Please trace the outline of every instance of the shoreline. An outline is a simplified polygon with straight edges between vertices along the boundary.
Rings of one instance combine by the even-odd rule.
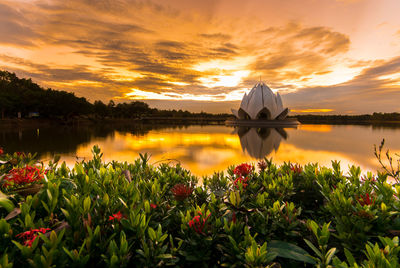
[[[14,128],[23,129],[38,128],[58,126],[73,127],[104,125],[113,126],[142,125],[225,125],[226,119],[204,118],[175,118],[171,117],[167,118],[157,117],[154,118],[148,117],[142,118],[118,119],[108,118],[103,119],[97,118],[76,118],[71,120],[55,119],[0,119],[0,128]],[[305,120],[301,118],[297,120],[302,124],[308,125],[313,124],[342,125],[359,125],[382,126],[389,126],[400,127],[400,121],[354,120]]]

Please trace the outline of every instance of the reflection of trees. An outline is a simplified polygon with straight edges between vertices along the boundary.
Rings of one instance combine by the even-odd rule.
[[[37,152],[39,157],[42,155],[51,154],[74,154],[79,146],[89,143],[92,139],[105,139],[108,137],[112,137],[116,131],[124,133],[130,133],[134,135],[141,136],[146,135],[150,130],[169,128],[180,128],[183,126],[162,126],[139,124],[133,125],[99,125],[75,127],[67,126],[46,127],[38,129],[34,128],[35,129],[0,129],[0,147],[3,147],[8,152],[22,151],[27,152]]]
[[[240,127],[236,129],[240,139],[240,141],[243,151],[247,151],[250,156],[259,159],[261,159],[270,154],[274,150],[276,151],[279,147],[282,138],[287,139],[287,134],[284,129],[280,128],[252,128]]]

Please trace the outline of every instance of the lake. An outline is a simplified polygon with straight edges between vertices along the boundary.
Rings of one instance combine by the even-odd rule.
[[[400,127],[382,127],[358,125],[312,125],[306,124],[296,128],[274,129],[236,129],[232,127],[214,125],[204,126],[185,126],[177,127],[141,125],[118,127],[105,126],[87,127],[70,127],[62,126],[23,130],[13,129],[0,129],[0,147],[4,147],[6,151],[37,152],[40,159],[48,161],[56,154],[61,155],[63,161],[72,167],[76,160],[87,159],[91,157],[91,149],[95,144],[99,145],[104,153],[104,161],[116,160],[132,162],[139,157],[139,153],[147,153],[151,155],[150,162],[156,164],[162,162],[174,164],[178,162],[198,176],[209,175],[216,171],[226,170],[227,166],[248,162],[256,163],[258,159],[266,157],[271,158],[278,164],[288,161],[304,165],[310,162],[317,162],[321,165],[331,166],[331,160],[340,160],[343,170],[347,170],[349,165],[357,165],[362,167],[363,171],[376,171],[380,166],[374,155],[374,144],[379,145],[382,139],[386,140],[385,147],[394,153],[400,153]]]

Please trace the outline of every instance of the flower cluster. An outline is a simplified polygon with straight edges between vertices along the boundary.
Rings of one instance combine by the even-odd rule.
[[[176,184],[171,190],[172,194],[173,192],[174,198],[178,201],[182,201],[184,200],[192,194],[193,189],[190,187],[186,185],[182,184]]]
[[[253,166],[246,163],[243,163],[243,164],[236,166],[236,168],[234,170],[234,174],[240,177],[245,177],[250,174],[253,169]]]
[[[23,168],[15,168],[10,171],[4,178],[3,180],[4,182],[3,186],[6,188],[14,185],[21,186],[40,181],[43,179],[44,175],[46,172],[36,167],[28,166],[27,166]]]
[[[239,177],[235,179],[234,182],[234,186],[237,188],[239,188],[238,183],[240,182],[243,186],[243,188],[246,188],[248,186],[247,182],[249,179],[248,177],[242,178],[244,177]]]
[[[109,216],[109,221],[118,220],[116,221],[121,221],[121,220],[123,217],[122,213],[119,211],[118,212],[114,214],[111,216]]]
[[[3,148],[1,146],[0,148],[0,154],[1,156],[4,152]]]
[[[198,211],[197,214],[199,215],[194,216],[192,220],[189,221],[189,227],[199,234],[204,234],[203,230],[206,225],[206,223],[211,214],[210,212],[206,217],[203,217],[203,215],[201,211]]]
[[[151,203],[150,206],[152,209],[156,209],[157,208],[157,204]]]
[[[24,232],[17,235],[15,236],[18,238],[24,239],[24,246],[31,247],[33,243],[38,236],[38,233],[43,233],[44,235],[47,231],[52,230],[49,228],[41,228],[37,229],[32,229],[29,231]]]
[[[357,200],[360,205],[362,206],[367,205],[373,205],[375,202],[375,198],[374,196],[369,194],[369,193],[364,194],[366,195],[362,195],[358,196]]]
[[[303,172],[301,171],[303,171],[301,166],[297,164],[296,165],[292,165],[290,166],[290,170],[292,170],[295,174],[299,174]]]
[[[376,178],[372,176],[372,177],[363,176],[362,175],[361,180],[363,183],[367,182],[374,183],[376,182]]]
[[[267,164],[266,161],[262,160],[258,162],[258,168],[262,171],[263,171],[267,168]]]

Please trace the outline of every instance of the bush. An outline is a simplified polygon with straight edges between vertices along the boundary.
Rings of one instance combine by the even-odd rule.
[[[263,267],[312,266],[325,267],[399,267],[398,255],[399,251],[397,236],[400,232],[399,200],[400,186],[388,183],[388,173],[362,176],[359,168],[351,167],[348,175],[343,175],[338,162],[332,162],[332,168],[320,167],[316,164],[310,164],[303,167],[287,163],[279,167],[266,159],[259,163],[257,170],[253,165],[245,164],[229,168],[226,173],[217,173],[200,181],[180,166],[161,165],[156,167],[148,164],[148,155],[141,155],[134,163],[118,162],[103,163],[101,150],[95,146],[92,151],[93,159],[76,163],[72,169],[63,164],[59,165],[58,158],[46,165],[38,163],[31,154],[0,154],[0,186],[2,190],[0,197],[0,267],[7,267],[28,265],[38,267],[61,266],[87,267],[110,266],[130,266],[151,267],[160,266]],[[10,173],[23,178],[25,169],[29,171],[34,170],[34,180],[21,179],[10,187]],[[21,188],[29,190],[22,193]]]

